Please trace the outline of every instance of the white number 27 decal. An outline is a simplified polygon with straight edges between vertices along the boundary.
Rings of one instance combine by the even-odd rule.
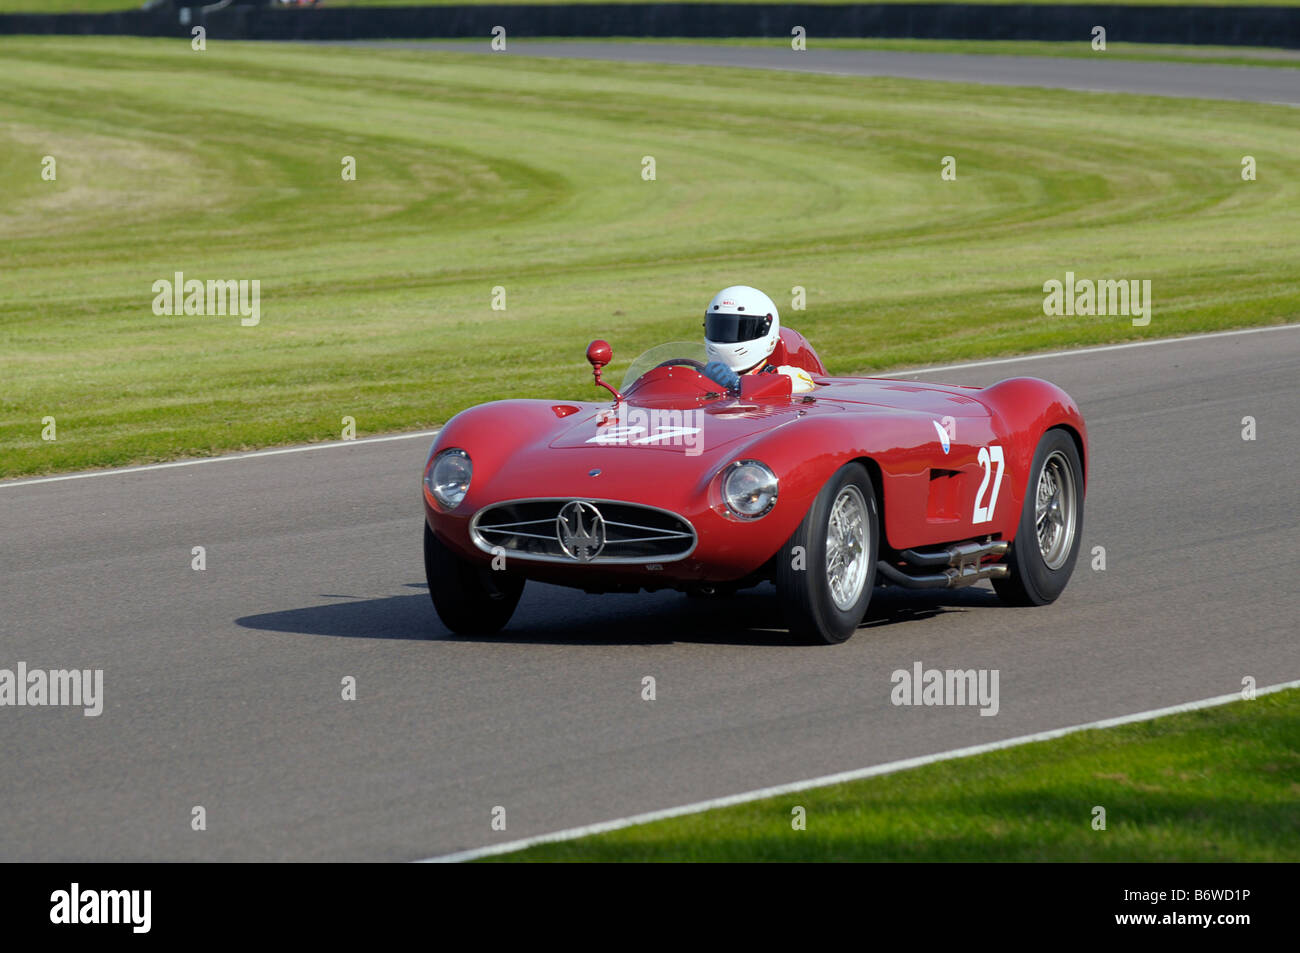
[[[994,445],[980,448],[978,455],[978,461],[983,471],[983,479],[977,492],[972,523],[984,523],[992,520],[1004,471],[1004,456],[1001,446]],[[993,483],[987,506],[982,503],[988,486],[992,475]]]

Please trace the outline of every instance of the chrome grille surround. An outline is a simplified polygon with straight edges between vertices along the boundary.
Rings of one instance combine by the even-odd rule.
[[[574,497],[513,499],[488,505],[475,513],[469,524],[469,534],[476,547],[491,555],[498,546],[508,558],[574,565],[638,565],[667,563],[687,558],[697,546],[697,534],[690,522],[677,514],[661,508],[623,501]],[[584,504],[598,512],[602,520],[603,543],[596,554],[585,559],[569,554],[561,541],[557,523],[562,510],[570,504]]]

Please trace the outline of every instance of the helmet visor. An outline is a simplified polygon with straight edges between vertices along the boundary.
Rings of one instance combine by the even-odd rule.
[[[718,344],[726,344],[743,342],[766,337],[771,327],[771,315],[750,315],[719,313],[705,313],[705,339]]]

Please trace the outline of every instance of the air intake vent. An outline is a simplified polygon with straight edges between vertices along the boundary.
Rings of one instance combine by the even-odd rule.
[[[696,545],[696,534],[690,523],[676,514],[658,508],[616,501],[563,498],[508,501],[483,508],[471,519],[470,532],[474,543],[485,552],[504,551],[507,557],[565,563],[635,564],[679,560],[690,554]]]

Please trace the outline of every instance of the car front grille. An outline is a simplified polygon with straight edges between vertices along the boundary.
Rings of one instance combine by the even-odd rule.
[[[659,508],[625,502],[574,498],[550,498],[512,501],[491,505],[477,512],[470,523],[470,536],[479,548],[490,553],[504,552],[507,557],[563,563],[623,564],[659,563],[683,559],[695,549],[696,535],[691,523],[676,514]]]

